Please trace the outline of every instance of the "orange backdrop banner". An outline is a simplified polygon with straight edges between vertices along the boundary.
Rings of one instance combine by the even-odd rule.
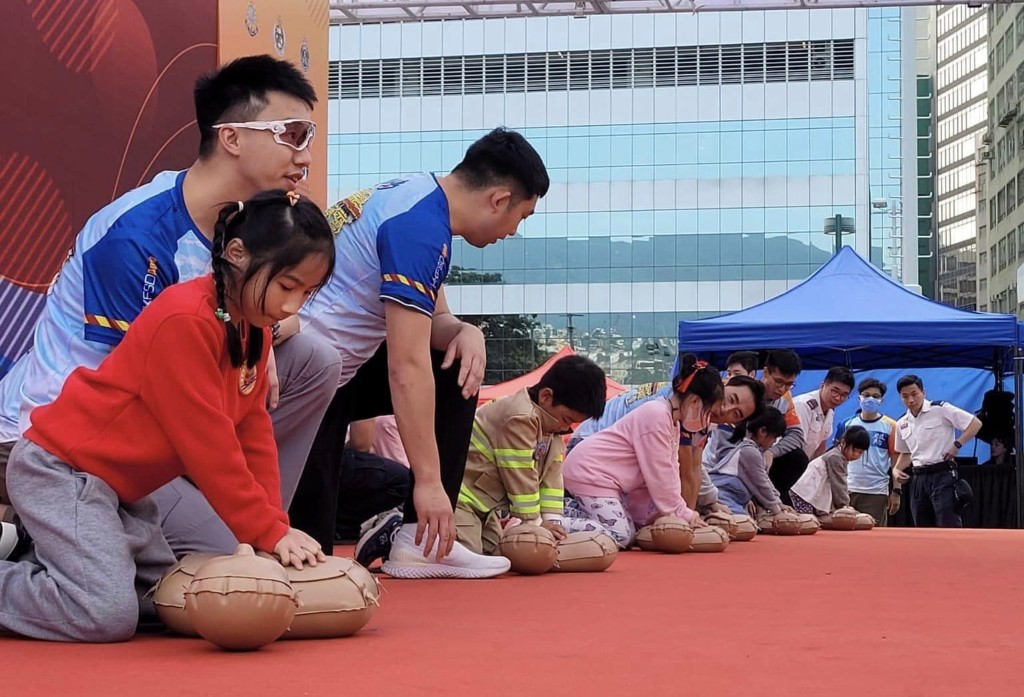
[[[290,61],[300,68],[312,83],[319,99],[314,112],[318,133],[312,145],[313,163],[302,191],[322,206],[327,206],[327,109],[329,0],[219,0],[218,13],[218,31],[219,63],[241,56],[264,53]]]
[[[0,378],[30,345],[32,331],[48,286],[88,217],[127,191],[145,183],[162,171],[189,167],[199,150],[192,95],[195,78],[216,66],[216,0],[2,0],[0,6],[3,39],[0,43],[0,87],[3,97],[4,128],[0,130]]]

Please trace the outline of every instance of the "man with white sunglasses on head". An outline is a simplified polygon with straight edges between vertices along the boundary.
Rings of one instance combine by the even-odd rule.
[[[194,94],[199,139],[199,157],[187,170],[158,173],[149,183],[128,192],[94,214],[78,235],[66,261],[50,288],[45,306],[35,328],[33,346],[0,382],[0,498],[3,494],[2,470],[14,442],[28,428],[32,409],[55,399],[68,375],[79,366],[95,368],[122,339],[137,315],[166,287],[210,272],[211,243],[218,212],[225,202],[245,200],[266,189],[296,190],[312,162],[309,147],[317,131],[311,115],[317,99],[314,88],[292,64],[263,55],[239,58],[198,79]],[[301,333],[281,343],[276,330],[270,401],[278,449],[284,507],[291,500],[323,414],[335,392],[341,369],[338,352],[319,336]],[[179,478],[153,495],[161,510],[165,535],[178,556],[190,551],[232,552],[237,542],[193,484]],[[9,549],[11,523],[5,530]]]

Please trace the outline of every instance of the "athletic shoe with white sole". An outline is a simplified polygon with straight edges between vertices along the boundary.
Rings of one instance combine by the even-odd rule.
[[[28,551],[30,544],[30,539],[26,532],[16,517],[13,522],[0,522],[0,560],[15,560],[23,554]]]
[[[437,578],[478,579],[495,577],[508,572],[511,564],[507,558],[500,556],[488,556],[474,553],[456,541],[450,554],[438,562],[435,556],[436,544],[429,557],[423,556],[424,544],[415,545],[416,524],[405,524],[400,527],[394,536],[388,560],[382,565],[382,571],[395,578],[418,579]]]
[[[403,517],[402,511],[397,507],[383,512],[363,523],[360,529],[360,537],[355,548],[355,560],[367,569],[377,559],[387,559],[390,552],[395,531],[401,526]]]

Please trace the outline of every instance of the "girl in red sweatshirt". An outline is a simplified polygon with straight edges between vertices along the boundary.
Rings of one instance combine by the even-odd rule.
[[[325,558],[316,541],[290,526],[281,502],[277,453],[266,403],[269,326],[296,313],[303,302],[331,276],[335,258],[332,232],[318,206],[296,194],[273,191],[224,207],[218,219],[212,246],[213,274],[166,288],[135,320],[121,344],[94,370],[81,367],[71,374],[56,401],[31,412],[32,426],[11,453],[7,471],[9,493],[33,546],[19,561],[0,561],[0,629],[39,639],[96,642],[127,640],[134,634],[139,614],[139,598],[175,560],[161,531],[158,511],[147,495],[182,474],[192,480],[239,540],[276,555],[284,565],[315,564]]]

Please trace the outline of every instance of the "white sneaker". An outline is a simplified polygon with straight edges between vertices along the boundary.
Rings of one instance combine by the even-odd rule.
[[[501,556],[487,556],[472,552],[458,542],[454,543],[451,553],[438,563],[435,557],[436,544],[428,557],[423,556],[424,544],[415,545],[416,524],[404,524],[395,534],[389,556],[381,567],[385,574],[398,578],[420,579],[429,578],[446,578],[469,579],[489,578],[506,573],[510,568],[510,560]]]

